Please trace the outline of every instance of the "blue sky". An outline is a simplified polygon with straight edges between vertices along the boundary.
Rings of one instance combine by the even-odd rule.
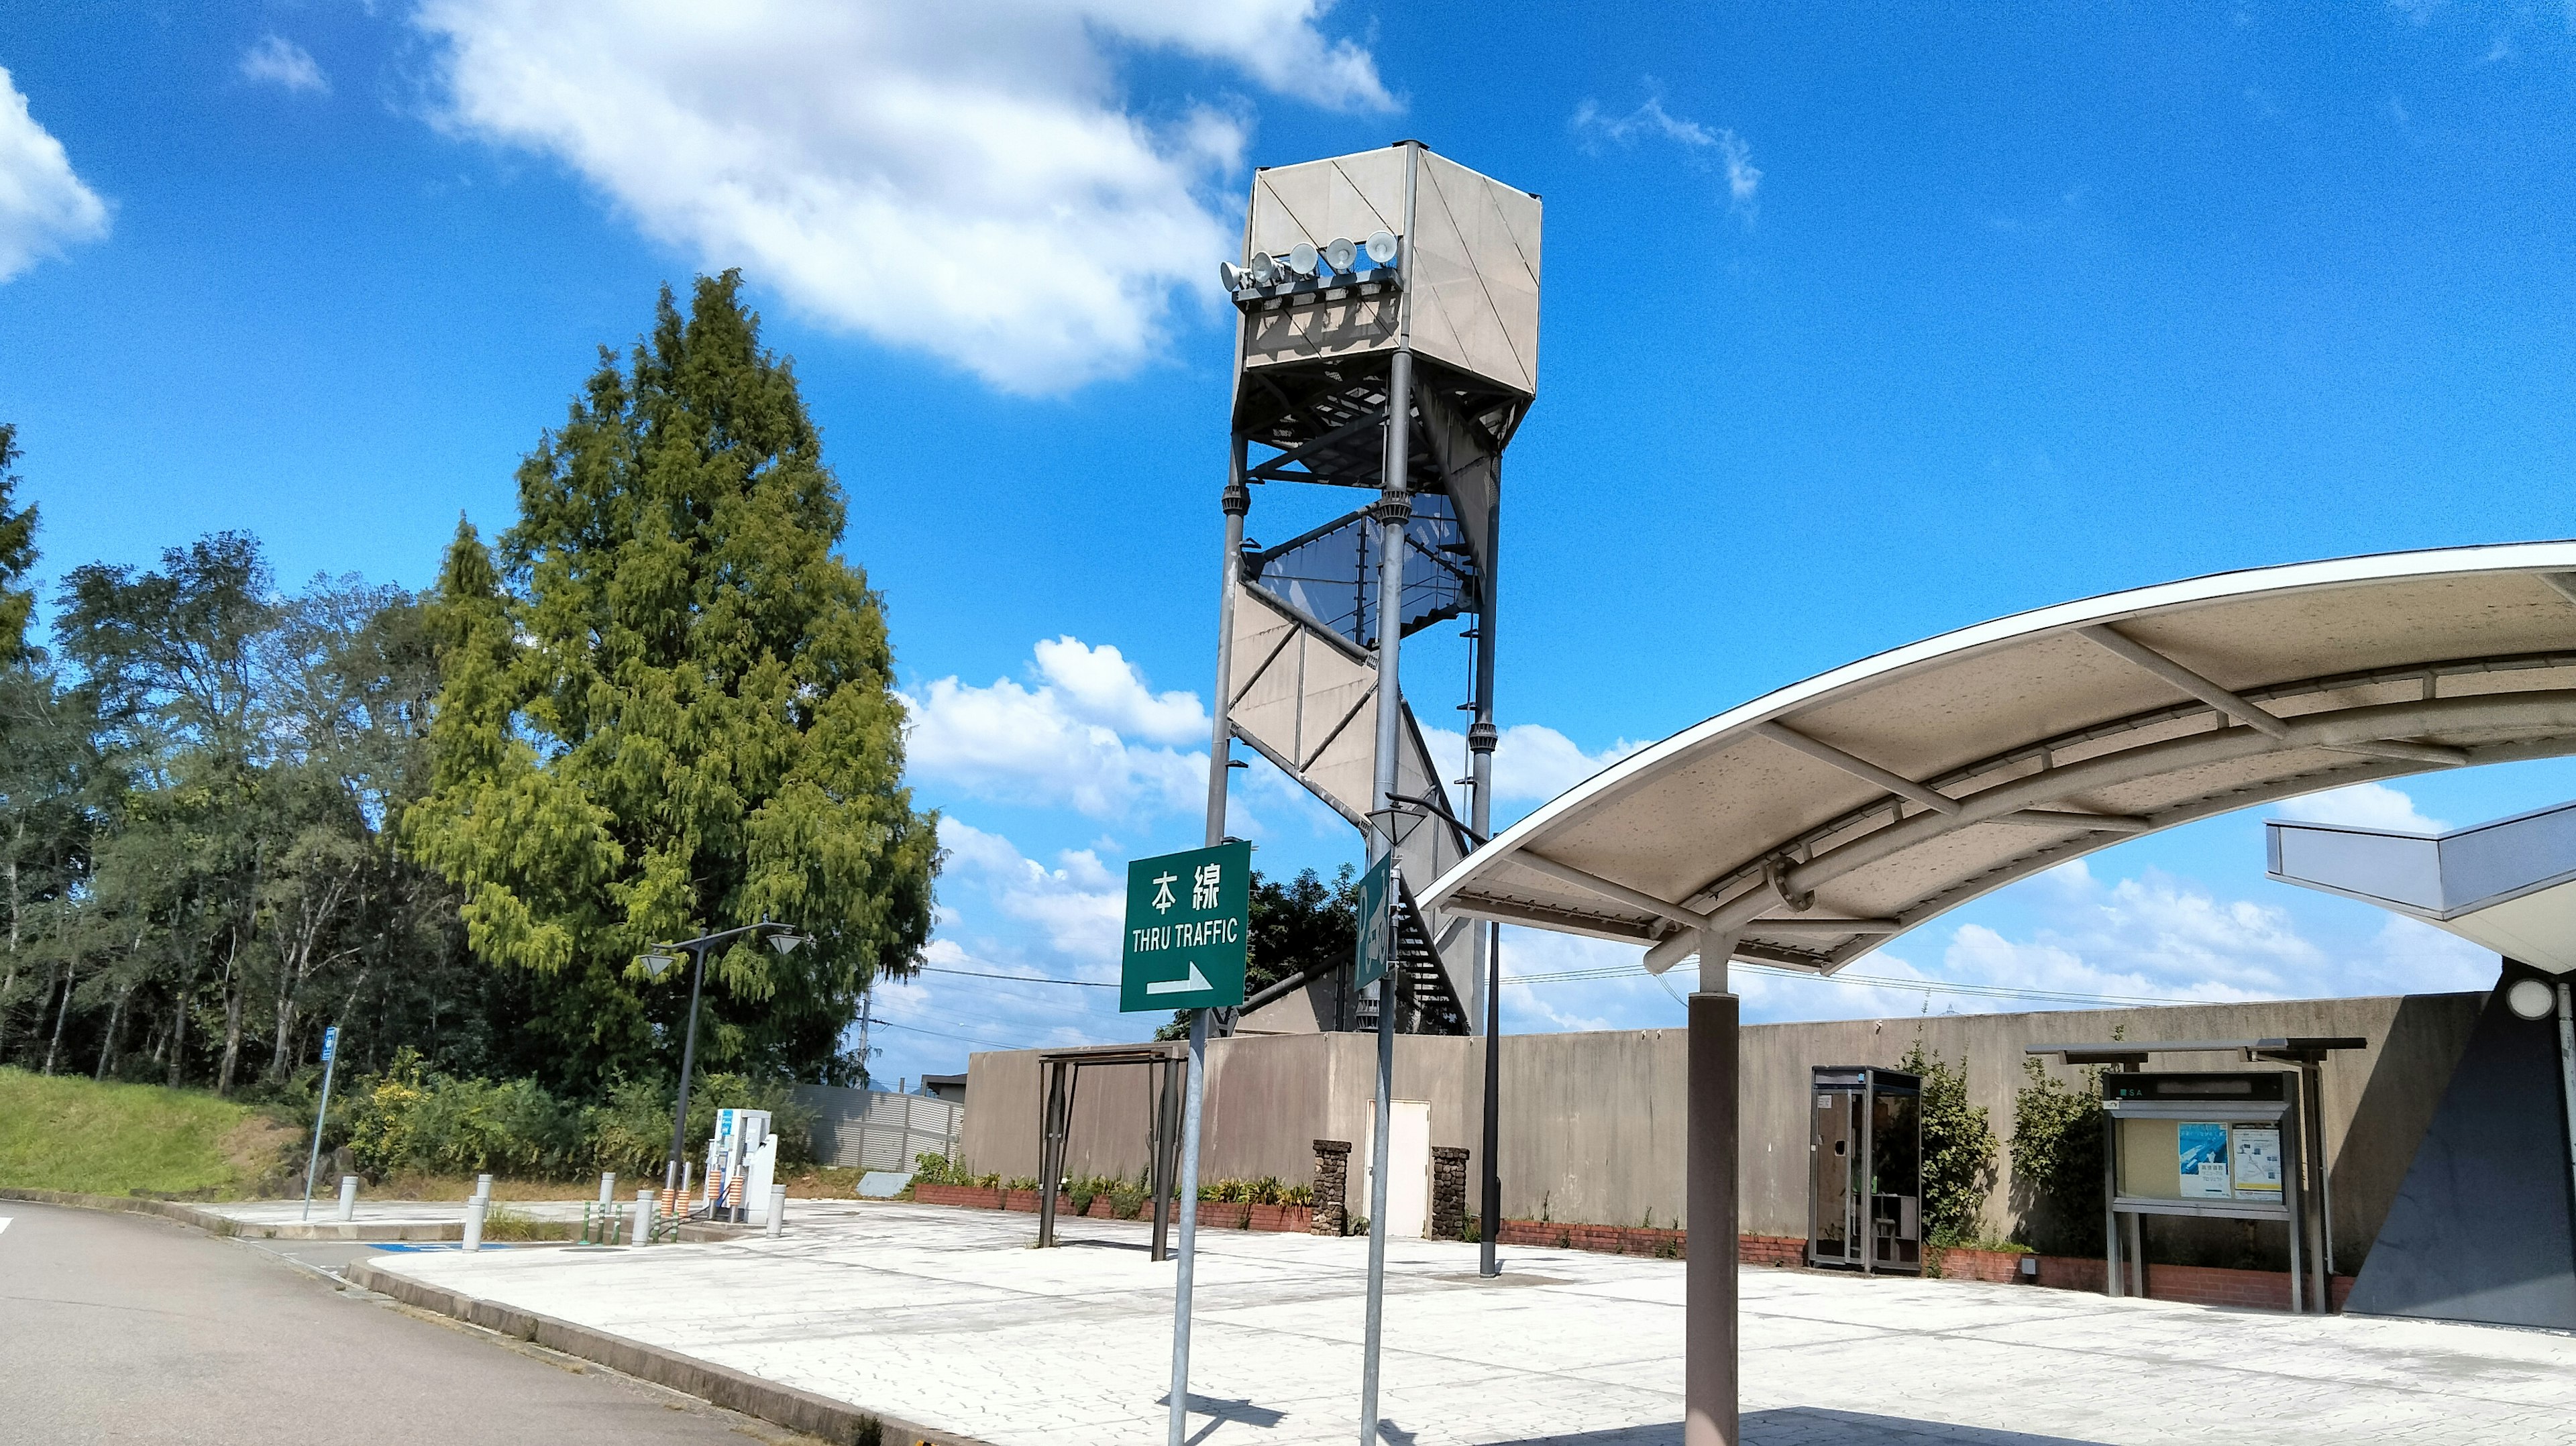
[[[949,820],[936,965],[1107,980],[1122,860],[1196,842],[1231,327],[1211,277],[1237,228],[1250,168],[1416,138],[1547,200],[1542,395],[1511,456],[1500,687],[1509,816],[1627,747],[1858,655],[2023,607],[2221,568],[2438,544],[2569,535],[2576,442],[2576,16],[2552,5],[1950,7],[1335,5],[1286,0],[1022,0],[1009,4],[695,7],[459,0],[170,7],[31,3],[0,32],[0,416],[18,422],[48,567],[135,560],[216,527],[256,531],[286,578],[328,569],[423,586],[458,513],[506,526],[513,468],[607,344],[638,334],[657,284],[736,264],[803,383],[853,507],[847,552],[886,593],[915,730],[915,788]],[[1952,916],[1853,972],[2183,999],[2482,987],[2493,965],[2436,935],[2264,882],[2250,816],[2128,844]],[[883,1076],[958,1069],[969,1044],[1120,1038],[1107,991],[935,975],[884,994]],[[2529,764],[2329,799],[2307,810],[2358,821],[2465,823],[2576,794],[2576,770]],[[1275,870],[1355,858],[1351,833],[1258,768],[1241,779],[1239,823]],[[1653,983],[1619,979],[1513,987],[1507,1028],[1676,1023],[1679,1008]],[[1990,1000],[1752,977],[1752,1018],[1991,1007]],[[1531,974],[1618,963],[1633,951],[1513,934],[1507,968]],[[1426,719],[1447,716],[1455,643],[1408,649],[1408,685]],[[1264,495],[1251,531],[1273,541],[1322,516],[1318,500]]]

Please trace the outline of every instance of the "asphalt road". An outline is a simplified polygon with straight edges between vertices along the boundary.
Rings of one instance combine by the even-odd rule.
[[[183,1442],[208,1446],[354,1446],[531,1442],[552,1446],[745,1446],[751,1441],[809,1443],[807,1438],[560,1355],[414,1312],[337,1282],[320,1272],[367,1253],[362,1247],[252,1244],[221,1240],[164,1219],[0,1202],[0,1443]]]

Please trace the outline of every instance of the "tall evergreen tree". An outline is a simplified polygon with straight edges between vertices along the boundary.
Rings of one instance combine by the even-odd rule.
[[[847,512],[788,365],[762,349],[732,272],[699,280],[685,321],[665,287],[653,329],[623,369],[607,350],[561,430],[546,435],[517,472],[520,519],[490,551],[461,523],[430,608],[442,679],[431,728],[432,787],[404,818],[411,849],[461,888],[469,945],[491,963],[530,971],[551,1073],[583,1090],[616,1073],[667,1070],[688,1000],[684,970],[651,984],[629,962],[644,944],[773,917],[811,933],[816,943],[785,957],[747,942],[710,961],[700,1058],[732,1067],[840,1079],[859,1067],[838,1044],[874,974],[911,971],[927,936],[936,833],[902,784],[902,716],[879,598],[834,552]]]
[[[28,580],[38,555],[35,541],[37,510],[32,504],[20,505],[14,495],[19,479],[12,469],[18,455],[15,424],[0,423],[0,663],[26,662],[29,655],[26,633],[35,596]]]

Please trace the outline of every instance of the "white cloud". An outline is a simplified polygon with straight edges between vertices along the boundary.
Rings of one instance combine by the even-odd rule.
[[[245,51],[239,62],[239,73],[247,80],[278,85],[290,93],[307,92],[327,95],[331,89],[328,80],[310,53],[293,42],[273,33],[265,36]]]
[[[1749,146],[1732,129],[1720,132],[1721,152],[1731,207],[1749,220],[1755,213],[1758,188],[1762,177],[1762,171],[1751,164]]]
[[[940,841],[949,852],[949,869],[974,876],[1006,916],[1038,926],[1052,951],[1096,964],[1112,963],[1118,957],[1124,905],[1123,878],[1106,867],[1092,850],[1069,850],[1058,855],[1058,865],[1051,869],[1022,855],[1006,838],[978,830],[954,819],[941,820]]]
[[[1643,743],[1622,739],[1597,752],[1588,752],[1558,730],[1541,724],[1514,724],[1499,730],[1494,761],[1496,802],[1540,802],[1548,800],[1642,747]],[[1444,728],[1424,728],[1425,745],[1445,769],[1450,762],[1466,758],[1464,733]]]
[[[2448,831],[2446,822],[2422,815],[2406,792],[2375,782],[2365,782],[2286,801],[2275,810],[2278,817],[2305,822],[2422,834],[2438,834]]]
[[[1061,693],[1069,707],[1088,720],[1160,743],[1183,743],[1208,738],[1212,719],[1194,693],[1176,690],[1155,694],[1146,688],[1138,671],[1114,645],[1087,646],[1069,635],[1036,644],[1033,653],[1038,674]]]
[[[1130,819],[1204,804],[1207,754],[1127,742],[1121,726],[1154,737],[1206,736],[1210,722],[1194,695],[1180,692],[1153,693],[1115,647],[1090,648],[1068,636],[1037,645],[1031,673],[1039,680],[1034,687],[1006,678],[978,688],[949,676],[903,698],[911,715],[907,757],[915,775],[955,787],[975,797],[1024,806],[1070,807],[1092,817]]]
[[[1631,147],[1643,138],[1674,142],[1689,152],[1712,154],[1724,171],[1728,206],[1749,223],[1755,217],[1762,171],[1752,164],[1749,145],[1731,128],[1713,128],[1666,111],[1659,96],[1651,95],[1635,110],[1619,117],[1606,114],[1589,98],[1579,104],[1569,124],[1589,149],[1604,141]]]
[[[106,205],[75,175],[62,144],[33,119],[27,97],[16,89],[8,71],[0,67],[0,282],[8,281],[66,245],[103,238],[110,228]]]
[[[655,236],[715,267],[739,265],[823,321],[945,358],[1010,391],[1052,394],[1131,369],[1156,351],[1174,290],[1207,292],[1234,229],[1214,188],[1240,165],[1248,121],[1238,110],[1201,102],[1137,103],[1124,90],[1116,56],[1128,49],[1176,54],[1321,106],[1349,110],[1392,109],[1368,52],[1319,28],[1329,0],[1017,0],[981,5],[876,1],[828,6],[761,0],[710,6],[671,0],[423,0],[415,23],[443,44],[444,122],[459,131],[561,158]]]

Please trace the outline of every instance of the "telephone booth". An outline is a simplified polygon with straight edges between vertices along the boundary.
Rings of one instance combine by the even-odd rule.
[[[1810,1265],[1918,1275],[1922,1270],[1920,1076],[1876,1067],[1814,1067],[1812,1076]]]

